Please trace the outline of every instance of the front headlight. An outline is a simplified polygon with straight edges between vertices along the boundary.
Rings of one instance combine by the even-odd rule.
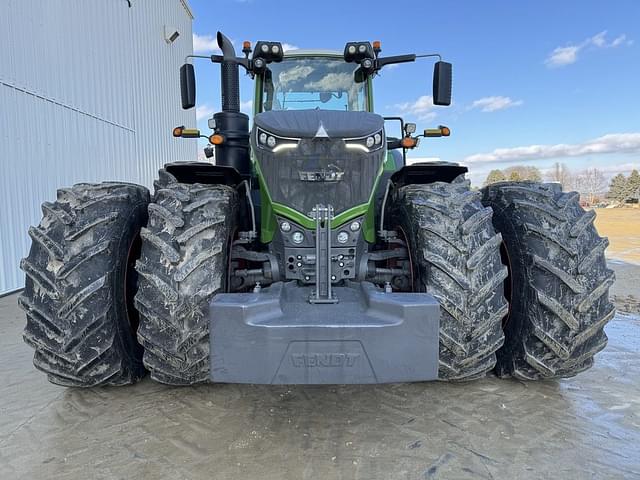
[[[345,139],[345,146],[349,149],[362,151],[367,153],[378,150],[383,147],[384,143],[384,134],[383,129],[379,131],[374,133],[363,137]]]
[[[300,139],[292,138],[280,137],[256,127],[256,143],[259,147],[274,153],[284,150],[297,148],[299,143]]]

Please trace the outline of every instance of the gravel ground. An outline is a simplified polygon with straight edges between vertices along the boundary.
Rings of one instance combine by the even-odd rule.
[[[16,295],[0,298],[0,479],[253,479],[303,479],[562,478],[640,478],[640,317],[637,312],[640,284],[640,267],[611,261],[619,280],[612,293],[619,308],[637,313],[619,313],[608,326],[609,346],[597,356],[595,367],[580,376],[567,380],[531,383],[491,378],[463,384],[429,383],[368,386],[294,386],[208,385],[174,389],[146,380],[132,387],[77,390],[53,386],[31,366],[32,352],[20,339],[25,317],[16,305]]]

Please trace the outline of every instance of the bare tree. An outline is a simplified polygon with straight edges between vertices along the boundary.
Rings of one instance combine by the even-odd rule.
[[[553,166],[551,170],[545,174],[545,177],[548,181],[560,183],[565,191],[575,188],[575,177],[572,171],[568,168],[566,164],[562,163],[556,162]]]
[[[606,192],[608,187],[606,178],[602,172],[595,168],[587,169],[581,172],[576,178],[576,186],[578,191],[587,201],[590,205],[594,203],[596,199]]]

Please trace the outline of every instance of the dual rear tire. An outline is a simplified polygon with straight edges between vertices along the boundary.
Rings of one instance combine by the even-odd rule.
[[[478,192],[471,191],[468,182],[461,176],[450,183],[438,182],[426,185],[410,185],[398,189],[392,203],[392,218],[405,234],[411,252],[415,290],[429,292],[437,298],[441,306],[439,378],[447,380],[467,380],[481,377],[494,368],[499,376],[530,380],[570,377],[592,367],[595,355],[608,344],[604,327],[614,316],[615,310],[608,298],[608,291],[614,281],[614,273],[607,268],[604,253],[609,241],[599,236],[593,224],[595,212],[582,209],[576,192],[562,192],[560,185],[529,182],[505,182],[491,185]]]
[[[237,200],[235,189],[224,186],[180,184],[162,170],[152,204],[147,189],[136,185],[112,183],[76,185],[69,189],[59,189],[57,202],[44,204],[41,224],[28,230],[33,242],[29,254],[20,264],[26,275],[25,288],[18,301],[28,318],[23,335],[25,342],[35,349],[34,364],[54,384],[76,387],[132,384],[143,377],[148,369],[153,378],[163,383],[181,385],[205,382],[209,377],[209,335],[208,302],[214,294],[225,288],[228,242],[236,220]]]

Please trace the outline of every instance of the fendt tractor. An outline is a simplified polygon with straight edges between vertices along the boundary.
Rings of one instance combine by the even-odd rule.
[[[565,193],[557,183],[501,182],[473,191],[461,165],[444,162],[407,164],[406,156],[421,138],[448,137],[451,131],[443,125],[416,134],[416,124],[374,113],[373,80],[384,67],[434,56],[433,103],[442,107],[451,103],[452,66],[436,55],[381,56],[380,42],[349,42],[342,52],[286,50],[277,42],[244,43],[241,57],[223,34],[216,34],[221,54],[203,57],[221,65],[221,111],[209,119],[210,137],[204,154],[216,161],[171,163],[160,170],[152,196],[145,187],[127,183],[80,184],[58,190],[56,201],[43,203],[43,220],[29,231],[33,246],[21,264],[27,282],[19,302],[28,317],[23,339],[35,349],[34,364],[55,384],[78,387],[131,384],[149,372],[156,381],[178,385],[206,382],[276,384],[342,384],[477,379],[494,370],[498,376],[528,380],[569,377],[589,368],[608,340],[602,328],[615,314],[607,294],[614,278],[603,257],[608,241],[596,234],[593,211],[582,210],[577,192]],[[182,107],[190,110],[195,104],[194,55],[180,69]],[[255,81],[253,122],[240,111],[239,79],[240,67]],[[174,137],[195,138],[204,136],[195,128],[176,127]]]

